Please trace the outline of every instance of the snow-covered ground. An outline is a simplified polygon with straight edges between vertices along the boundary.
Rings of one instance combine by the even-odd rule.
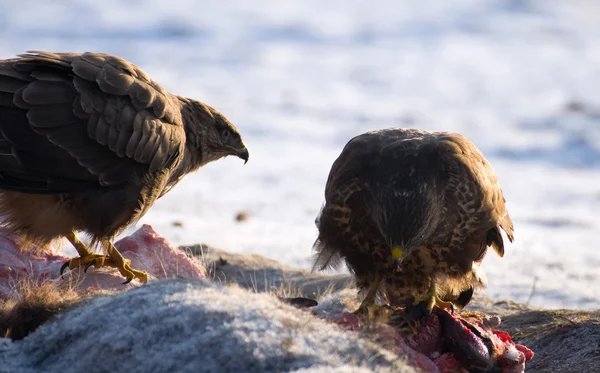
[[[213,163],[187,178],[148,213],[141,223],[147,223],[176,244],[205,243],[240,252],[257,253],[291,264],[308,268],[316,229],[313,221],[322,203],[324,186],[331,165],[349,138],[371,129],[396,126],[457,131],[472,139],[496,167],[515,224],[516,239],[500,260],[492,252],[483,263],[489,278],[489,296],[526,302],[536,284],[530,305],[547,307],[600,308],[600,295],[600,79],[600,3],[596,0],[420,0],[355,1],[351,0],[248,1],[244,0],[212,1],[21,0],[0,2],[0,58],[7,58],[30,49],[58,51],[99,51],[117,54],[136,63],[170,91],[205,101],[227,115],[239,128],[252,155],[246,166],[233,157]],[[248,212],[249,220],[240,223],[234,220],[237,212]]]

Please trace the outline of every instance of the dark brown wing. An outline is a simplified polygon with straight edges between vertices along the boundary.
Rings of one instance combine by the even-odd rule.
[[[99,53],[72,54],[68,53],[31,52],[18,58],[0,62],[0,188],[39,193],[65,192],[92,185],[110,186],[127,182],[133,175],[172,166],[179,160],[183,151],[185,136],[178,99],[153,81],[138,67],[118,57]]]
[[[353,255],[348,251],[352,251],[356,247],[347,243],[360,233],[353,228],[351,220],[359,216],[360,211],[353,211],[349,201],[355,199],[355,195],[360,197],[362,186],[358,180],[348,180],[339,184],[332,185],[328,184],[327,202],[322,208],[315,222],[319,231],[319,236],[312,248],[315,252],[313,268],[312,266],[311,272],[317,270],[323,271],[330,268],[335,269],[340,265],[342,259]]]
[[[360,136],[349,141],[331,168],[325,188],[325,202],[315,222],[320,234],[312,247],[315,253],[312,271],[339,267],[343,258],[348,262],[352,262],[353,252],[359,251],[357,245],[349,242],[359,233],[353,228],[351,220],[356,218],[367,219],[365,210],[369,205],[363,202],[364,194],[368,192],[365,181],[371,168],[369,163],[359,162],[365,155],[364,147],[368,144],[364,144]]]
[[[438,150],[445,166],[444,172],[450,176],[446,188],[446,196],[449,201],[453,201],[449,207],[453,207],[457,210],[450,214],[459,216],[454,233],[453,239],[462,242],[464,237],[485,229],[485,236],[481,242],[480,249],[474,261],[480,261],[485,254],[487,247],[491,246],[501,258],[504,254],[504,244],[500,229],[504,230],[512,243],[514,236],[514,230],[512,221],[505,205],[505,200],[496,173],[491,165],[475,145],[462,135],[451,133],[440,133]],[[467,235],[458,239],[460,234]]]

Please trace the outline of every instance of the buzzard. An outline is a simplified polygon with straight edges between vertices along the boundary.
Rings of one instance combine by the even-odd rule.
[[[79,256],[66,263],[61,270],[83,266],[111,266],[117,268],[128,282],[136,278],[143,282],[147,280],[147,274],[133,269],[111,242],[115,236],[144,215],[157,199],[166,194],[187,174],[208,163],[232,154],[247,161],[249,154],[236,127],[217,110],[201,102],[169,93],[137,66],[117,56],[100,53],[55,53],[31,51],[16,58],[0,61],[0,213],[3,217],[3,223],[11,232],[40,247],[60,237],[66,237],[78,251]],[[91,237],[91,246],[103,245],[106,255],[95,254],[78,239],[77,231],[83,231]]]
[[[486,287],[486,279],[478,267],[490,245],[501,258],[504,253],[504,244],[500,229],[504,230],[511,243],[513,239],[513,224],[505,206],[505,200],[493,168],[474,144],[462,135],[448,132],[434,132],[412,129],[391,128],[364,133],[350,140],[332,166],[325,189],[325,203],[316,221],[319,232],[314,248],[316,253],[313,269],[325,270],[329,267],[336,267],[343,260],[353,274],[363,300],[357,312],[367,312],[379,294],[391,307],[406,307],[429,315],[436,305],[445,308],[463,308],[470,300],[475,288]]]

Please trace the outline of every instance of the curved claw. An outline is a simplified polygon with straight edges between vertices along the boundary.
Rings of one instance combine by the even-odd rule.
[[[96,262],[97,261],[93,260],[91,261],[86,265],[84,269],[84,273],[87,273],[87,270],[92,266],[96,264]]]
[[[127,280],[121,284],[125,284],[123,285],[130,283],[133,279],[133,277],[129,277],[128,279],[127,277]]]
[[[61,266],[60,271],[60,275],[62,276],[66,268],[70,266],[69,265],[71,261],[68,261],[66,262]]]

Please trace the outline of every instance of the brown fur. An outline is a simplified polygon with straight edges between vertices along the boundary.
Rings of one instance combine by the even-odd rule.
[[[18,340],[22,339],[34,331],[41,325],[50,320],[60,313],[82,300],[83,296],[70,289],[62,289],[50,283],[45,283],[37,285],[22,284],[18,291],[19,295],[16,298],[0,303],[0,336]]]

